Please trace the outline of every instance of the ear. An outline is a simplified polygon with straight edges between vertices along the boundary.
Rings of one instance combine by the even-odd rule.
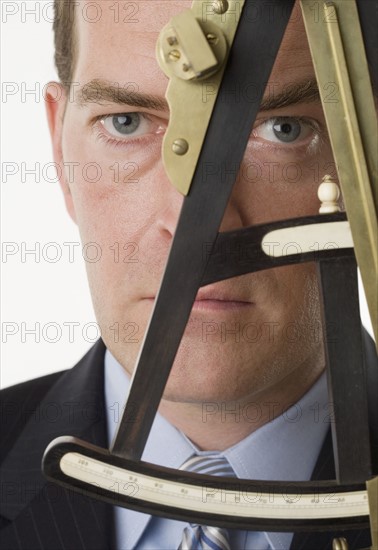
[[[56,82],[49,82],[44,95],[45,105],[52,143],[54,162],[60,167],[59,174],[60,185],[63,193],[67,210],[74,222],[77,223],[74,205],[70,188],[66,177],[65,166],[63,161],[62,144],[62,136],[64,120],[64,115],[67,102],[67,93],[64,87],[60,84]]]

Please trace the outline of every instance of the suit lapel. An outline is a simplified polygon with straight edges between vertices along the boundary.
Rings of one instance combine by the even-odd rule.
[[[41,471],[41,460],[46,446],[56,437],[63,435],[76,436],[103,447],[107,447],[106,420],[104,405],[104,397],[103,364],[105,347],[101,339],[73,369],[64,373],[52,387],[41,402],[36,404],[33,413],[23,411],[30,416],[22,432],[4,462],[2,478],[3,496],[2,515],[11,522],[1,533],[1,541],[4,548],[82,550],[104,550],[109,547],[109,537],[112,530],[112,507],[62,488],[45,480]]]

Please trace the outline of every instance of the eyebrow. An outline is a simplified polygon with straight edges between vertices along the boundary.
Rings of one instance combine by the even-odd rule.
[[[102,104],[111,103],[161,111],[168,111],[168,103],[163,97],[137,92],[135,83],[130,83],[125,86],[100,79],[93,79],[77,90],[76,95],[76,100],[79,106],[84,106],[90,103]],[[267,91],[260,105],[260,111],[266,111],[278,109],[302,103],[307,103],[320,101],[320,97],[316,79],[294,83],[290,83],[278,92],[275,92],[276,84],[269,82],[267,86]]]
[[[111,103],[132,106],[142,108],[164,111],[168,111],[168,105],[165,99],[158,96],[137,92],[137,83],[129,83],[124,86],[101,79],[93,79],[77,90],[76,95],[76,100],[80,107],[92,103],[100,104]]]
[[[265,111],[278,109],[302,103],[320,102],[320,96],[317,81],[313,79],[300,82],[287,84],[279,92],[275,94],[275,83],[268,82],[267,91],[260,105],[260,111]]]

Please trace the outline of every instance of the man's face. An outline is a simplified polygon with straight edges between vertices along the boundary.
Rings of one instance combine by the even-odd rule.
[[[136,13],[116,12],[109,2],[101,2],[101,17],[94,23],[94,14],[84,17],[86,3],[82,1],[76,11],[77,60],[73,79],[75,98],[58,107],[54,132],[56,158],[65,164],[66,178],[63,182],[68,210],[78,224],[87,255],[87,270],[96,313],[106,345],[128,372],[132,372],[164,269],[183,199],[167,179],[161,160],[162,139],[170,117],[164,103],[167,80],[155,60],[155,47],[159,32],[174,14],[189,7],[191,3],[153,0],[133,3]],[[167,386],[165,397],[170,400],[189,402],[245,400],[274,393],[285,387],[298,388],[299,394],[315,380],[324,366],[319,317],[319,300],[314,264],[306,264],[259,272],[211,285],[208,300],[196,301]],[[273,220],[316,214],[318,210],[317,188],[326,173],[333,170],[331,151],[320,102],[313,98],[279,106],[271,103],[286,90],[303,88],[314,79],[314,73],[299,9],[294,12],[265,94],[268,109],[258,115],[235,187],[221,226],[222,232]],[[98,90],[100,81],[115,86],[120,92],[106,96],[89,89]],[[133,106],[134,93],[128,103],[118,101],[127,91],[139,93],[143,101]]]

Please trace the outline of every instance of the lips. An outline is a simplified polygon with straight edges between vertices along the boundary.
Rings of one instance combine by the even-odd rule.
[[[234,292],[208,287],[200,289],[197,294],[196,299],[193,305],[193,310],[211,310],[224,311],[244,308],[253,306],[253,302],[243,296],[236,295],[236,293]],[[152,297],[148,299],[154,300],[156,298]]]
[[[251,301],[245,298],[240,296],[236,296],[234,293],[222,291],[218,289],[204,288],[198,291],[196,299],[196,302],[205,301],[229,302],[232,303],[247,304],[251,305]]]
[[[230,294],[220,292],[203,290],[199,292],[193,306],[193,310],[202,310],[231,311],[252,306],[252,302],[234,296]]]

